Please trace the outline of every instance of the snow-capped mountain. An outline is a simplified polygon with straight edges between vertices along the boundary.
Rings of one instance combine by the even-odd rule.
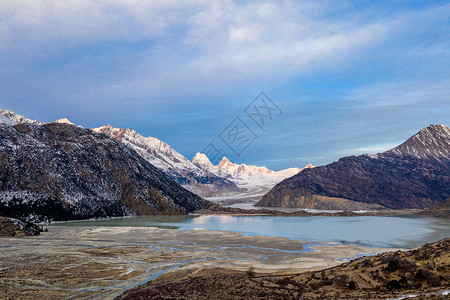
[[[62,119],[55,120],[54,123],[59,123],[64,124],[75,125],[66,118],[60,118]]]
[[[216,166],[212,164],[206,155],[202,153],[197,153],[192,160],[193,164],[204,170],[206,170],[221,177],[226,178],[234,183],[240,188],[240,192],[227,193],[217,194],[211,197],[205,199],[225,205],[253,204],[259,201],[263,195],[278,183],[297,174],[306,168],[315,168],[310,163],[304,169],[294,168],[290,168],[278,171],[271,170],[264,166],[260,167],[252,165],[240,164],[232,163],[228,158],[224,157]]]
[[[259,198],[266,191],[282,180],[296,174],[303,169],[291,168],[275,172],[266,168],[243,164],[239,165],[230,162],[225,156],[217,166],[213,165],[205,154],[199,153],[190,161],[167,144],[155,137],[144,137],[134,130],[117,128],[107,125],[102,127],[91,129],[95,132],[105,134],[132,148],[143,158],[161,171],[168,175],[183,187],[196,194],[211,200],[218,198],[239,196],[239,198],[254,199]],[[0,122],[7,125],[26,124],[34,124],[39,125],[50,124],[32,120],[8,110],[0,110]],[[66,117],[52,122],[73,125]]]
[[[252,165],[240,164],[232,163],[227,157],[223,157],[217,166],[213,165],[205,154],[201,153],[197,153],[192,160],[192,163],[204,170],[207,170],[217,175],[228,179],[234,182],[239,186],[250,185],[259,185],[267,187],[271,187],[284,179],[295,175],[304,169],[294,167],[278,171],[271,170],[264,166],[260,167]],[[312,164],[308,164],[305,168],[313,168]]]
[[[4,110],[0,109],[0,123],[6,124],[9,125],[14,125],[22,123],[31,124],[36,124],[40,125],[44,123],[37,122],[39,121],[29,119],[24,116],[16,114],[16,113],[10,110]]]
[[[22,115],[19,115],[14,112],[10,110],[4,110],[0,109],[0,123],[12,126],[14,125],[21,124],[30,124],[39,125],[48,124],[44,122],[38,122],[40,121],[30,119]],[[66,118],[62,118],[57,120],[51,123],[60,123],[73,125],[75,125]]]
[[[238,191],[237,186],[230,181],[214,174],[205,169],[201,169],[175,150],[169,145],[158,139],[153,137],[145,137],[134,131],[136,130],[116,128],[110,125],[92,129],[96,132],[106,134],[131,147],[142,157],[156,167],[171,177],[185,188],[201,196],[210,196],[219,192],[223,192]]]

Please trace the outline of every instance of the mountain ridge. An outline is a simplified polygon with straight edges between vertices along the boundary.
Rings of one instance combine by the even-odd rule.
[[[450,135],[450,130],[447,126],[439,124],[432,124],[423,129],[398,146],[383,153],[387,153],[401,155],[407,155],[425,159],[432,158],[439,160],[442,158],[450,158],[450,139],[448,138]]]
[[[166,143],[154,137],[145,137],[141,135],[133,129],[124,129],[115,127],[108,125],[96,128],[92,128],[95,132],[105,134],[112,137],[137,151],[139,155],[187,189],[201,196],[207,196],[214,193],[222,192],[239,191],[238,187],[233,183],[210,172],[199,168],[194,164]]]
[[[448,155],[450,136],[450,131],[446,125],[431,125],[421,130],[399,146],[385,152],[373,155],[368,154],[344,157],[330,164],[306,170],[277,184],[258,202],[257,206],[279,207],[324,208],[324,204],[319,197],[328,197],[331,202],[326,203],[328,210],[335,200],[335,202],[346,200],[358,204],[364,203],[380,205],[384,207],[397,209],[408,208],[426,208],[439,203],[450,196],[450,174],[449,169],[450,159]]]

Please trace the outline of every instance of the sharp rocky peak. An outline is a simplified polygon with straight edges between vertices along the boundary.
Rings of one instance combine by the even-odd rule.
[[[236,165],[230,161],[227,157],[223,157],[221,161],[219,162],[218,167],[218,168],[222,168],[228,165]]]
[[[192,163],[203,166],[213,166],[213,165],[206,154],[198,152],[193,158],[192,161]]]
[[[384,153],[391,154],[412,156],[417,158],[426,159],[434,158],[440,160],[441,158],[448,159],[450,158],[450,129],[444,125],[431,125],[425,128],[424,128],[400,145]]]

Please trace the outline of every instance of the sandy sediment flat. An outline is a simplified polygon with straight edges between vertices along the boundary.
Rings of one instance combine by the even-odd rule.
[[[183,270],[213,268],[222,268],[245,271],[252,265],[257,272],[285,274],[295,272],[319,270],[340,264],[346,260],[365,253],[384,252],[392,249],[371,248],[354,245],[325,245],[292,240],[280,237],[248,236],[233,232],[194,230],[188,231],[147,227],[73,227],[57,226],[37,237],[0,239],[0,298],[10,299],[63,298],[112,298],[137,285],[145,283],[165,273]]]

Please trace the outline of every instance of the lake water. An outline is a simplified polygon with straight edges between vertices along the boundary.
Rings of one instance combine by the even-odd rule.
[[[137,227],[151,227],[168,228],[184,230],[211,230],[239,232],[246,235],[280,236],[296,240],[318,242],[333,242],[341,244],[347,244],[352,243],[364,246],[396,248],[414,248],[429,242],[433,242],[450,237],[450,221],[445,219],[425,217],[416,215],[383,217],[377,216],[335,217],[319,216],[307,217],[265,216],[235,216],[225,215],[221,216],[204,215],[200,216],[143,216],[130,218],[110,219],[106,220],[69,222],[53,224],[52,226],[106,226]]]

